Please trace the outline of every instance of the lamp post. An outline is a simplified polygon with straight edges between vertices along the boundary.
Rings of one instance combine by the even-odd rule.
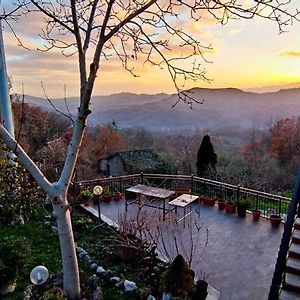
[[[101,222],[101,218],[100,203],[100,197],[103,191],[103,188],[101,186],[97,185],[95,186],[94,186],[93,190],[93,194],[97,196],[98,196],[98,210],[99,222]]]

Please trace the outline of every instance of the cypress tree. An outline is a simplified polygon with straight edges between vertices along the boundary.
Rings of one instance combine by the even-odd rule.
[[[215,152],[209,136],[210,135],[205,135],[203,138],[197,154],[197,160],[196,164],[197,170],[197,176],[203,177],[208,176],[212,173],[210,172],[215,172],[216,168],[217,160],[217,156]]]

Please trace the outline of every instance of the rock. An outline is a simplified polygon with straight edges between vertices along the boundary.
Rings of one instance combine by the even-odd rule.
[[[109,280],[113,283],[119,283],[121,280],[121,278],[116,276],[115,277],[111,277]]]
[[[32,298],[32,291],[34,287],[33,285],[28,285],[30,286],[27,286],[24,292],[23,300],[31,300]]]
[[[150,294],[147,298],[147,300],[157,300],[154,298],[155,297]]]
[[[0,294],[1,295],[6,295],[6,294],[14,292],[15,289],[17,284],[16,281],[17,280],[14,280],[10,282],[5,284],[1,283]]]
[[[86,255],[87,257],[87,252],[85,251],[81,251],[83,252],[79,252],[78,257],[79,255],[79,259],[83,260]]]
[[[54,233],[58,233],[58,229],[57,226],[52,226],[51,229]]]
[[[87,263],[90,263],[92,260],[90,256],[89,255],[85,255],[83,258],[83,261]]]
[[[162,296],[162,300],[170,300],[171,298],[171,293],[166,293],[164,292]]]
[[[101,287],[98,287],[93,291],[92,300],[103,300],[103,293]]]
[[[50,228],[51,228],[51,222],[49,221],[45,221],[44,224],[45,227]]]
[[[76,251],[79,253],[85,251],[84,249],[80,247],[76,247]]]
[[[104,275],[102,274],[106,273],[106,270],[101,266],[98,266],[96,269],[96,274],[100,275]]]
[[[96,270],[98,266],[97,265],[96,263],[92,263],[90,266],[91,271],[92,270]]]
[[[114,276],[113,275],[112,271],[108,269],[108,270],[103,273],[102,276],[106,278],[110,278]]]
[[[97,275],[93,274],[88,280],[88,285],[91,290],[96,290],[98,286],[98,279]]]
[[[126,292],[130,292],[137,289],[136,283],[132,281],[126,280],[124,282],[124,291]]]

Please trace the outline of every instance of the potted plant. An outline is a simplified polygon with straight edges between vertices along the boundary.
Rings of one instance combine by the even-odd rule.
[[[275,214],[271,214],[269,218],[270,220],[270,222],[273,228],[278,228],[282,220],[282,217],[279,215]]]
[[[114,200],[117,201],[121,200],[122,196],[122,194],[118,191],[116,191],[114,195]]]
[[[210,206],[214,206],[215,204],[215,198],[210,196],[203,196],[202,198],[203,200],[203,204]]]
[[[109,187],[105,187],[104,189],[103,187],[103,193],[102,200],[105,202],[110,202],[112,199],[112,193]]]
[[[243,199],[239,199],[237,202],[237,212],[240,217],[246,217],[246,213],[247,209],[249,209],[251,204],[249,200]]]
[[[224,210],[225,208],[225,202],[227,202],[223,199],[218,199],[217,203],[218,205],[219,210]]]
[[[252,211],[253,221],[258,221],[260,218],[260,214],[261,214],[260,210],[256,209],[255,209]]]
[[[225,209],[226,213],[230,213],[231,214],[235,213],[236,208],[235,204],[231,201],[227,200],[225,203]]]
[[[82,189],[79,194],[79,199],[80,197],[81,202],[83,202],[84,206],[89,206],[90,200],[93,196],[93,192],[90,189],[86,188],[84,189]]]

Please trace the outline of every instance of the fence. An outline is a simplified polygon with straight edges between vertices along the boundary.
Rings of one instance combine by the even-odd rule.
[[[144,184],[167,189],[178,188],[189,188],[193,194],[206,195],[220,199],[235,202],[242,199],[249,200],[250,204],[249,210],[259,209],[262,216],[267,217],[272,214],[287,214],[291,199],[277,195],[267,193],[238,186],[202,178],[196,176],[180,175],[148,174],[139,174],[106,178],[77,182],[76,184],[77,188],[92,187],[96,185],[100,185],[104,187],[108,187],[112,190],[115,190],[124,193],[126,189],[137,184]]]

